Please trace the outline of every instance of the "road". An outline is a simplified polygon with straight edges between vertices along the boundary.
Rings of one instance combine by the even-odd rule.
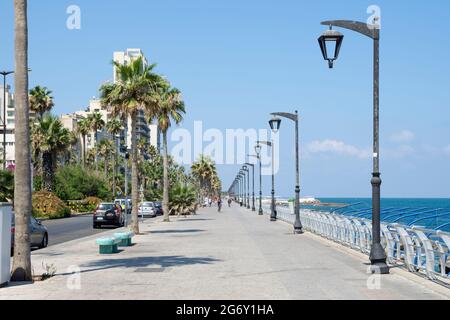
[[[105,229],[93,229],[92,215],[88,215],[86,216],[80,216],[57,220],[53,220],[43,221],[43,225],[44,225],[48,228],[49,238],[49,246],[50,246],[85,237],[92,235],[101,233],[110,229],[106,226]]]

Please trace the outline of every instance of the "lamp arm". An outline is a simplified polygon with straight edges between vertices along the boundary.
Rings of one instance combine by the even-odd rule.
[[[280,113],[271,113],[272,116],[277,116],[286,118],[291,120],[295,122],[296,121],[298,121],[298,115],[290,113],[278,112]]]
[[[321,22],[321,25],[341,27],[342,28],[351,30],[357,32],[375,40],[380,40],[380,26],[376,24],[370,24],[356,21],[346,20],[334,20],[332,21],[325,21]]]
[[[260,144],[268,145],[266,146],[272,147],[272,142],[268,141],[259,141]]]

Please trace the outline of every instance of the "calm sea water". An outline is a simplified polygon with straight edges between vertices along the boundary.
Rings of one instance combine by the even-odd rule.
[[[450,232],[450,199],[435,199],[407,198],[385,198],[381,200],[381,209],[382,207],[381,217],[384,222],[394,223],[398,223],[410,226],[418,226]],[[350,205],[348,208],[339,210],[340,213],[351,216],[357,216],[363,218],[371,218],[371,213],[370,208],[373,201],[369,198],[320,198],[321,203],[336,203]],[[325,210],[331,211],[337,208],[322,208]]]

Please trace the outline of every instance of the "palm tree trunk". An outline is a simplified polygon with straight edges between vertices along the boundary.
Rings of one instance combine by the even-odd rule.
[[[131,115],[132,128],[131,135],[132,144],[131,149],[132,173],[132,217],[131,222],[132,230],[135,234],[139,234],[138,208],[139,199],[138,182],[138,166],[137,143],[137,135],[136,130],[137,116],[137,112],[133,112]]]
[[[163,133],[163,188],[163,204],[164,218],[164,222],[170,222],[169,213],[169,187],[168,166],[169,168],[168,159],[168,152],[167,137],[167,133],[165,130]]]
[[[53,180],[54,162],[53,155],[49,152],[44,152],[43,155],[43,160],[42,181],[42,190],[48,191],[49,192],[53,192]]]
[[[117,161],[118,148],[117,145],[117,138],[114,138],[115,150],[116,148],[115,153],[113,157],[113,188],[112,186],[113,192],[113,200],[115,199],[116,195],[116,179]]]
[[[84,134],[82,137],[83,141],[82,152],[82,156],[83,168],[85,168],[86,164],[86,137]]]
[[[98,174],[98,147],[97,149],[98,142],[97,144],[98,134],[97,136],[98,132],[96,126],[94,129],[94,140],[95,156],[95,169]]]
[[[104,164],[105,168],[104,166],[104,173],[106,179],[107,177],[108,169],[109,165],[107,156],[106,155],[104,162],[105,162]]]
[[[30,246],[30,223],[32,208],[31,165],[30,137],[29,116],[28,85],[28,35],[27,4],[27,0],[14,0],[15,18],[15,88],[16,92],[15,103],[15,139],[16,143],[15,154],[16,161],[15,178],[15,242],[12,272],[12,281],[29,281],[32,279]]]

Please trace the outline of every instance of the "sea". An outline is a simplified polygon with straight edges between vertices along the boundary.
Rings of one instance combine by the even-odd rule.
[[[381,198],[381,220],[386,223],[396,223],[411,227],[412,226],[420,227],[432,230],[438,230],[450,232],[450,198]],[[317,206],[308,206],[302,205],[303,209],[304,207],[327,212],[332,212],[348,216],[369,219],[371,218],[372,198],[317,198],[321,203],[332,204],[336,204],[336,206],[329,206],[325,207]]]

